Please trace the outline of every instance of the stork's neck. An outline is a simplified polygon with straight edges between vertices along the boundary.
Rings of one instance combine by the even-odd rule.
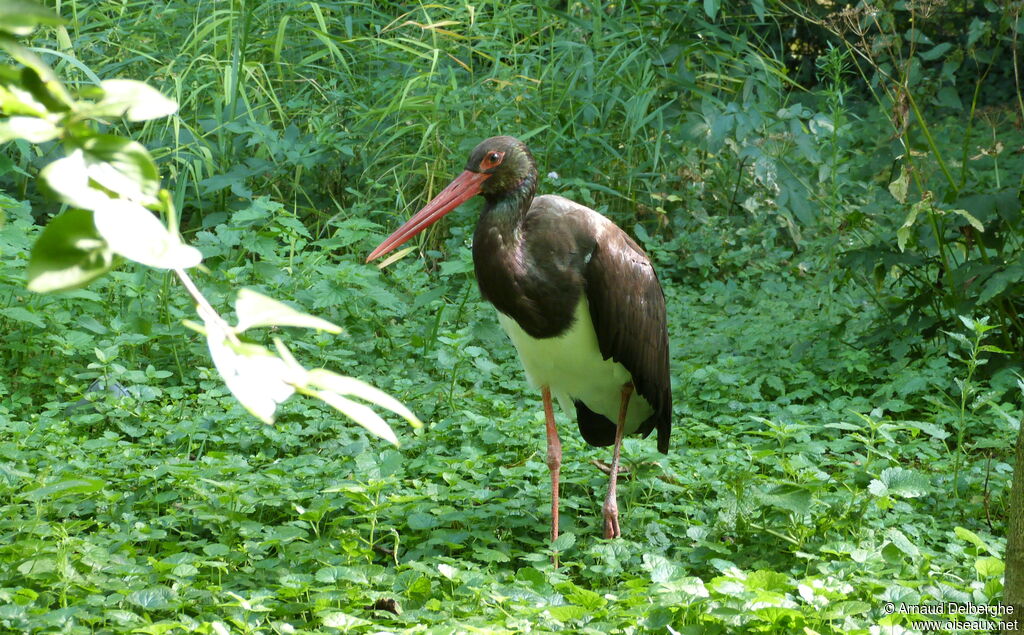
[[[494,232],[501,236],[504,243],[512,240],[516,232],[516,228],[521,225],[530,207],[534,197],[537,185],[537,172],[531,171],[511,188],[500,192],[484,193],[486,203],[479,220],[477,230],[478,236],[481,231]]]

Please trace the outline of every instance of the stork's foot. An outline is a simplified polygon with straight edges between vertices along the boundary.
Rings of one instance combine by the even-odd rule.
[[[614,497],[609,497],[605,502],[603,507],[604,523],[604,539],[610,539],[622,537],[619,525],[617,502]]]

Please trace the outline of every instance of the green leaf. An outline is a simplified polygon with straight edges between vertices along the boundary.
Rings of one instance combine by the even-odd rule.
[[[759,21],[764,21],[766,18],[766,13],[765,0],[753,0],[751,4]]]
[[[73,103],[65,88],[49,68],[34,53],[30,53],[26,50],[27,55],[22,61],[27,64],[21,71],[21,86],[27,90],[37,101],[45,106],[47,111],[51,113],[58,113],[67,112]]]
[[[251,344],[231,342],[226,326],[218,316],[210,314],[200,306],[199,311],[204,320],[208,346],[215,365],[232,394],[250,413],[266,423],[272,423],[276,407],[295,392],[295,385],[302,385],[302,378],[293,367],[261,346]]]
[[[407,522],[410,529],[417,530],[424,530],[431,529],[439,525],[438,519],[432,514],[421,512],[416,512],[409,515]]]
[[[765,503],[797,514],[806,514],[810,512],[812,500],[811,493],[807,490],[800,487],[789,485],[781,485],[776,487],[771,491],[762,495],[761,498]]]
[[[174,604],[170,601],[173,597],[173,592],[167,588],[161,587],[153,587],[155,588],[144,589],[132,592],[125,598],[127,602],[146,610],[163,610],[173,608]]]
[[[963,527],[957,526],[954,530],[955,535],[961,539],[972,544],[981,550],[985,550],[986,551],[994,556],[998,556],[999,552],[990,546],[979,536],[975,533]]]
[[[27,323],[42,328],[46,326],[45,322],[41,317],[21,306],[14,306],[0,309],[0,314],[16,322]]]
[[[68,290],[83,286],[110,270],[113,265],[113,253],[96,230],[91,211],[72,209],[51,220],[33,246],[27,270],[28,290],[40,293]]]
[[[949,437],[950,433],[941,427],[931,422],[906,420],[901,423],[902,427],[912,429],[918,430],[940,441]]]
[[[100,191],[89,186],[88,168],[84,152],[80,149],[74,149],[68,155],[45,166],[39,173],[39,186],[45,193],[70,206],[88,210],[92,210],[103,205],[111,197]]]
[[[342,395],[351,395],[392,411],[405,419],[414,427],[422,427],[422,422],[407,408],[396,399],[384,392],[356,378],[342,376],[325,369],[313,369],[308,372],[307,380],[310,385]]]
[[[914,204],[911,207],[903,223],[896,231],[898,247],[902,253],[905,249],[906,244],[909,239],[914,224],[918,215],[923,208],[922,204]]]
[[[120,79],[101,81],[100,87],[103,91],[103,97],[94,107],[97,111],[97,116],[123,116],[131,121],[143,121],[168,116],[176,112],[178,107],[176,102],[166,97],[156,89],[141,81]]]
[[[51,499],[55,499],[70,495],[79,495],[92,493],[100,490],[107,484],[104,480],[97,478],[76,478],[62,481],[27,492],[25,496],[32,500]]]
[[[296,310],[278,301],[251,290],[243,288],[239,291],[235,304],[238,321],[235,331],[240,333],[251,328],[273,326],[291,326],[317,329],[336,334],[341,332],[341,328],[328,321],[307,314]]]
[[[14,116],[0,122],[0,143],[5,143],[14,139],[23,139],[31,143],[42,143],[57,138],[63,130],[46,119],[36,117]]]
[[[979,232],[984,232],[984,225],[973,215],[965,209],[950,209],[948,210],[943,210],[947,213],[957,214],[967,220],[970,225]]]
[[[946,54],[953,45],[949,42],[943,42],[926,51],[918,53],[918,56],[925,61],[932,61]]]
[[[990,345],[986,344],[979,347],[979,351],[984,352],[999,354],[1005,354],[1010,355],[1014,353],[1012,351],[1006,350],[994,345]]]
[[[909,175],[906,169],[904,169],[898,178],[890,183],[888,188],[891,194],[899,203],[906,203],[909,184]]]
[[[721,4],[720,0],[704,0],[703,5],[704,10],[706,14],[710,20],[714,21],[718,12],[720,8]]]
[[[139,143],[111,135],[99,135],[86,140],[80,147],[73,150],[65,157],[49,164],[40,171],[40,178],[46,192],[66,204],[84,209],[95,210],[103,207],[112,197],[94,185],[94,183],[124,199],[143,205],[155,205],[159,203],[158,197],[160,181],[156,165],[146,149]]]
[[[31,558],[20,564],[17,569],[20,574],[30,577],[40,577],[53,572],[57,570],[57,561],[52,558]]]
[[[178,236],[170,232],[154,214],[137,203],[122,199],[111,199],[104,205],[94,210],[93,218],[96,229],[105,240],[112,251],[126,258],[154,268],[173,269],[185,269],[198,265],[202,259],[201,253],[193,247],[183,244]]]
[[[674,563],[663,556],[656,554],[643,554],[643,568],[649,572],[651,581],[655,583],[661,583],[669,581],[676,576],[678,572],[678,568]]]
[[[550,549],[552,551],[561,553],[572,547],[576,541],[576,536],[571,532],[565,532],[558,536],[555,540],[551,542]]]
[[[922,30],[912,27],[905,32],[904,36],[907,41],[910,42],[922,44],[932,44],[932,41]]]
[[[44,116],[51,113],[65,113],[73,107],[74,101],[52,69],[34,52],[23,46],[6,33],[0,32],[0,47],[23,66],[19,67],[5,66],[0,80],[9,94],[4,97],[4,114],[31,114],[37,116]]]
[[[644,626],[651,631],[656,632],[665,632],[667,627],[671,624],[674,619],[674,612],[668,607],[659,605],[654,607],[648,612]]]
[[[893,545],[897,547],[900,551],[911,558],[917,558],[920,553],[918,548],[902,532],[895,528],[891,528],[886,531],[886,535]]]
[[[580,620],[587,616],[587,610],[583,606],[568,605],[555,605],[547,607],[547,611],[553,619],[562,622],[566,622]]]
[[[592,611],[599,609],[607,605],[609,601],[600,594],[592,590],[573,585],[570,591],[567,592],[563,591],[566,600],[573,604],[579,605]]]
[[[86,140],[82,145],[88,177],[103,187],[122,197],[144,205],[157,205],[160,185],[160,179],[157,167],[148,150],[138,142],[114,135],[95,135]]]
[[[22,115],[29,116],[33,118],[46,118],[50,113],[46,106],[40,102],[28,91],[21,86],[20,77],[20,72],[17,72],[17,79],[11,80],[6,73],[0,73],[0,109],[4,114],[13,116]],[[8,70],[12,67],[0,66],[0,71]]]
[[[974,564],[975,568],[979,575],[985,578],[1001,576],[1005,569],[1004,563],[1000,558],[988,556],[977,559]]]
[[[931,490],[930,482],[924,475],[911,470],[899,467],[891,467],[882,471],[879,479],[872,480],[869,486],[869,491],[877,496],[897,496],[905,498],[913,498],[927,495]]]
[[[25,0],[1,0],[0,5],[0,31],[17,36],[25,36],[31,34],[36,27],[42,25],[58,25],[63,23],[62,19],[52,11],[36,3]]]
[[[986,281],[978,298],[978,303],[982,304],[989,301],[1006,290],[1009,285],[1024,282],[1024,265],[1018,263],[1014,263],[1006,268],[991,275]]]

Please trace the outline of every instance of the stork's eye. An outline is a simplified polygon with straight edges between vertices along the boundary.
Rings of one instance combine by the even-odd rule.
[[[501,151],[490,151],[481,162],[480,165],[481,170],[489,170],[499,165],[503,159],[505,153]]]

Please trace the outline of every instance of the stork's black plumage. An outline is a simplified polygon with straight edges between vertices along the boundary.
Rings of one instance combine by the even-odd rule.
[[[493,137],[479,144],[471,154],[465,171],[373,252],[368,261],[394,249],[479,192],[486,200],[473,239],[473,259],[481,294],[497,308],[501,324],[517,348],[531,383],[542,389],[548,433],[548,462],[552,475],[552,538],[557,537],[558,489],[561,449],[550,405],[553,393],[568,411],[575,410],[581,435],[590,445],[615,445],[609,491],[604,508],[606,537],[619,536],[615,489],[622,433],[657,434],[658,450],[667,453],[671,428],[671,398],[665,304],[661,286],[646,254],[628,235],[601,214],[562,197],[549,195],[535,197],[538,177],[534,159],[524,144],[513,137]]]

